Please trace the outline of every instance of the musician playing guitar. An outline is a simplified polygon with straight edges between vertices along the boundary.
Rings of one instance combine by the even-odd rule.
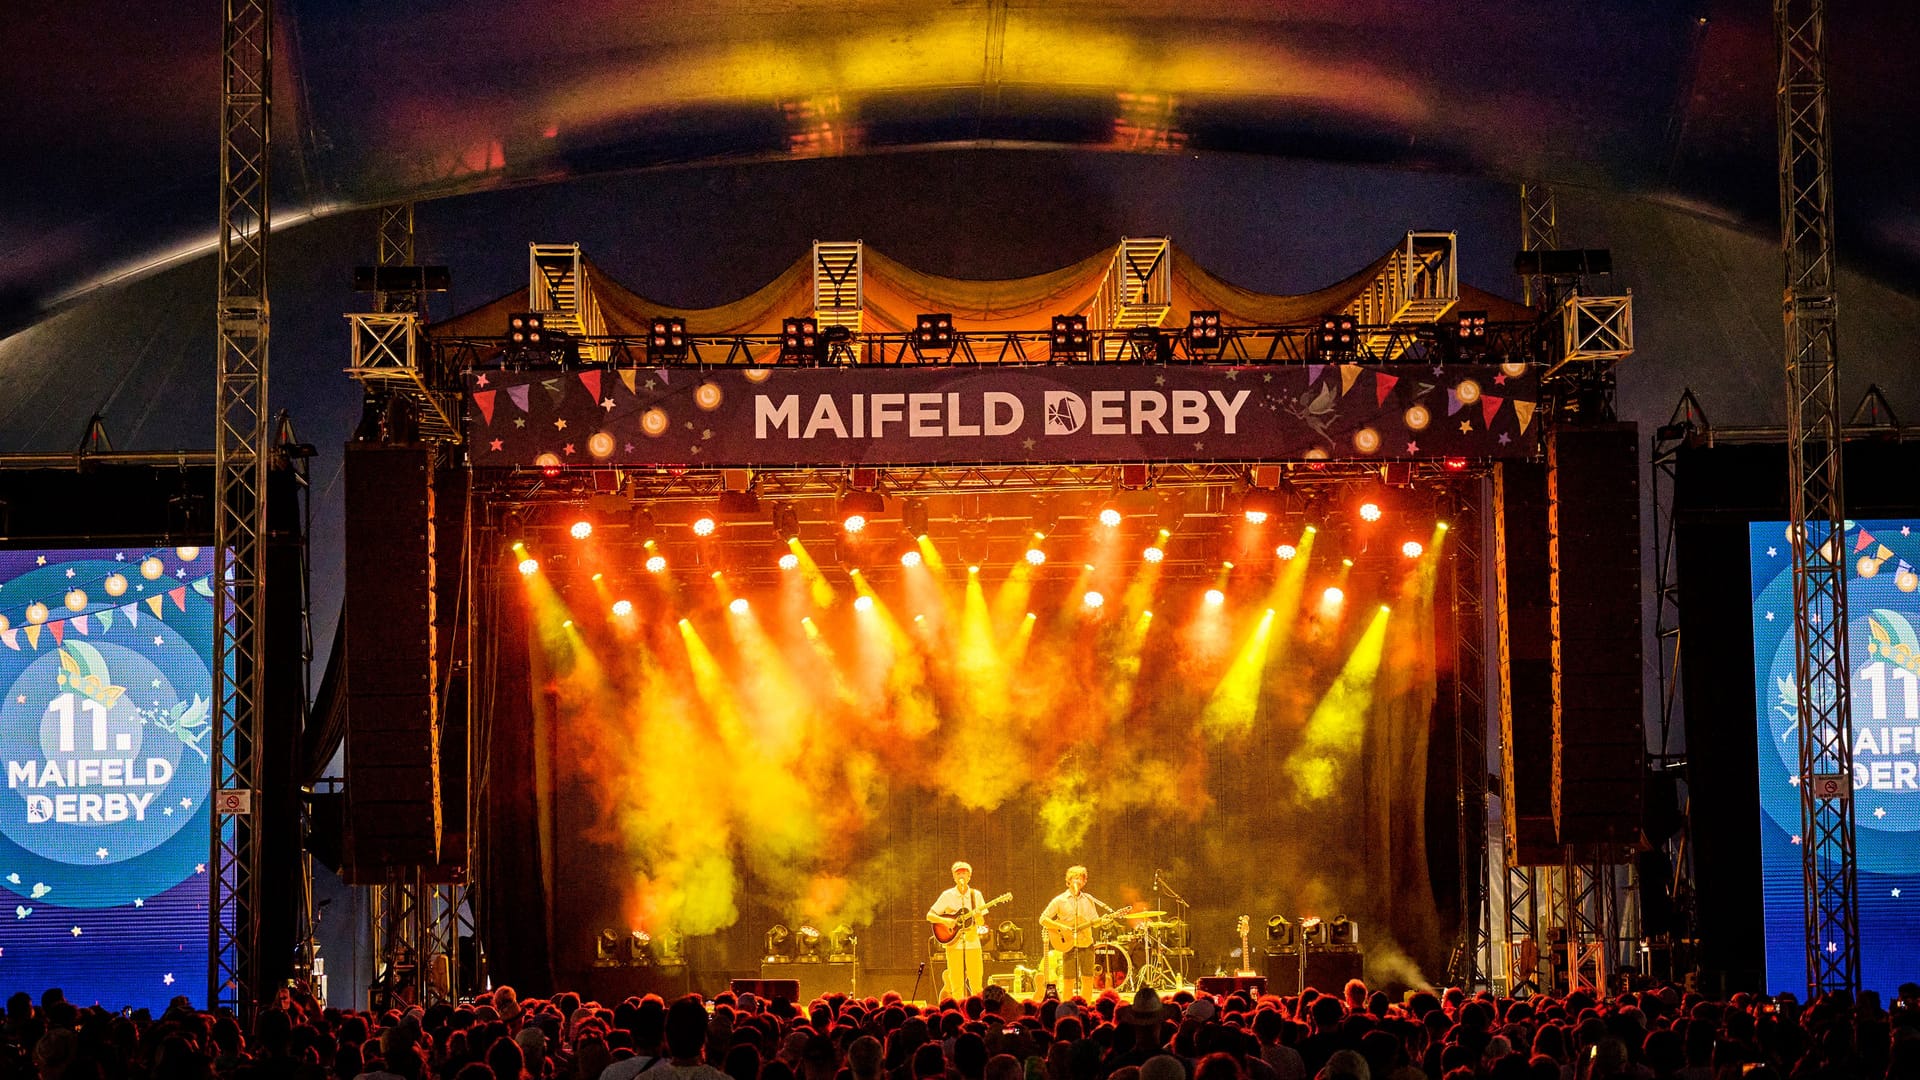
[[[955,934],[944,945],[946,964],[944,979],[946,994],[961,1001],[985,988],[982,939],[989,929],[977,914],[988,905],[982,893],[971,887],[971,867],[966,861],[955,861],[951,868],[954,885],[941,893],[927,913],[926,918],[929,923],[951,930],[958,928],[966,931]]]
[[[1066,1000],[1078,995],[1091,998],[1090,976],[1094,973],[1093,928],[1101,921],[1100,908],[1108,907],[1083,891],[1089,879],[1087,868],[1076,864],[1066,871],[1067,890],[1053,898],[1042,913],[1038,922],[1048,931],[1049,946],[1060,953],[1061,994]]]

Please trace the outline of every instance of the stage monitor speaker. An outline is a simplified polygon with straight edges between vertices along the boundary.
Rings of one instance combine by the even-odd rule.
[[[434,619],[434,545],[433,450],[421,446],[354,443],[347,446],[345,469],[345,572],[351,586],[345,596],[348,710],[345,760],[348,879],[356,884],[381,880],[387,866],[433,864],[439,859],[441,820]]]
[[[1640,537],[1640,487],[1637,426],[1632,423],[1557,427],[1547,440],[1553,585],[1553,805],[1558,841],[1563,845],[1638,846],[1642,841],[1642,811],[1645,782],[1645,738],[1642,708],[1642,575]]]
[[[736,996],[751,993],[764,1000],[784,1000],[790,1002],[799,1002],[800,983],[797,978],[768,978],[755,979],[733,979],[730,983],[730,989]]]
[[[1266,985],[1270,993],[1286,996],[1298,994],[1301,988],[1301,957],[1297,949],[1265,953],[1263,959]]]
[[[779,964],[762,966],[762,980],[783,979],[796,983],[798,996],[794,1000],[802,1006],[825,994],[836,993],[852,995],[856,984],[856,964],[851,961],[827,962],[794,961]]]
[[[1542,464],[1508,460],[1494,474],[1495,517],[1494,521],[1495,595],[1498,619],[1499,674],[1499,713],[1501,729],[1501,795],[1506,811],[1506,852],[1509,865],[1559,865],[1564,856],[1556,841],[1553,811],[1553,656],[1550,638],[1552,590],[1549,543],[1547,470]]]
[[[1215,976],[1196,979],[1196,989],[1199,993],[1216,996],[1225,996],[1244,991],[1252,998],[1256,999],[1267,992],[1267,978],[1260,976]]]
[[[1337,996],[1341,994],[1347,982],[1362,977],[1363,955],[1359,950],[1310,950],[1306,953],[1303,987],[1311,987],[1323,993]]]

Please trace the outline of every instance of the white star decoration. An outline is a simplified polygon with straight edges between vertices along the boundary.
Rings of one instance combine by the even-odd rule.
[[[1794,845],[1800,845],[1802,842],[1802,837],[1797,834],[1790,837],[1790,842]]]
[[[177,569],[175,573],[177,578],[184,578],[187,572],[185,566]]]
[[[83,930],[78,926],[76,925],[71,928],[70,934],[76,938],[82,936]]]
[[[1873,811],[1874,815],[1877,819],[1886,817],[1886,811],[1884,807],[1878,807]]]
[[[1766,553],[1770,557],[1777,557],[1778,552],[1776,547],[1769,546]]]
[[[168,986],[171,986],[175,980],[172,973],[167,973],[163,978],[163,983]]]
[[[144,908],[144,898],[136,897],[133,901],[133,906],[137,908]]]
[[[124,553],[116,553],[115,558],[116,562],[123,561],[125,558]]]
[[[36,565],[41,566],[45,566],[47,561],[44,555],[36,557]]]
[[[190,808],[192,804],[192,800],[187,797],[183,797],[180,801],[182,808]]]
[[[110,851],[105,847],[101,847],[97,849],[95,853],[98,858],[104,859],[108,857]]]
[[[1775,620],[1775,613],[1771,611],[1765,612],[1765,619],[1770,622]]]
[[[1903,526],[1901,529],[1901,534],[1903,537],[1911,535],[1911,528],[1907,526]]]
[[[164,646],[164,638],[160,635],[156,635],[153,640],[153,644],[156,646]]]
[[[1891,890],[1891,896],[1898,899],[1901,895],[1901,888],[1896,887]]]
[[[616,407],[614,399],[608,397],[600,402],[600,406],[604,409],[610,412]]]
[[[76,575],[76,571],[69,567],[65,572],[66,577],[70,579],[74,578]]]
[[[1830,955],[1838,952],[1838,947],[1836,943],[1832,941],[1828,941],[1825,947],[1825,951]]]
[[[203,863],[198,863],[195,867],[195,874],[202,874],[206,872],[206,865]]]

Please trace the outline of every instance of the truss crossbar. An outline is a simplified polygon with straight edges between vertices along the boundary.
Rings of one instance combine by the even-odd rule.
[[[841,327],[858,334],[863,324],[864,271],[863,242],[857,241],[815,241],[813,248],[813,314],[818,328]]]
[[[1560,247],[1556,200],[1553,186],[1540,183],[1521,183],[1520,188],[1522,251],[1553,250]],[[1523,280],[1523,301],[1530,307],[1547,307],[1552,293],[1543,275],[1524,275]]]
[[[411,402],[421,438],[435,442],[459,442],[461,435],[458,410],[446,393],[436,388],[438,382],[420,367],[421,319],[411,311],[386,314],[348,314],[351,331],[351,358],[347,373],[370,389],[379,388],[402,395]]]
[[[1164,237],[1150,238],[1123,238],[1117,247],[1094,303],[1090,325],[1095,330],[1125,331],[1140,327],[1160,327],[1171,311],[1170,240]],[[1098,355],[1107,360],[1119,359],[1129,340],[1124,333],[1102,335]]]
[[[1778,68],[1776,90],[1785,285],[1783,305],[1796,672],[1805,918],[1805,950],[1809,993],[1859,989],[1859,954],[1852,767],[1845,558],[1845,513],[1841,457],[1843,419],[1838,404],[1831,150],[1826,71],[1825,0],[1774,0]],[[1834,790],[1818,782],[1824,777],[1839,778]]]
[[[223,617],[215,619],[213,773],[217,788],[258,791],[264,661],[263,549],[269,440],[267,254],[270,225],[268,177],[271,109],[271,0],[227,0],[224,9],[219,246],[218,250],[215,568]],[[209,874],[209,1003],[249,1014],[258,995],[255,925],[260,902],[258,827],[254,816],[215,814]]]
[[[529,309],[544,313],[548,329],[568,334],[581,341],[581,355],[597,362],[606,362],[605,347],[597,342],[606,335],[605,323],[579,243],[545,244],[529,244]]]
[[[1458,985],[1470,988],[1490,985],[1494,968],[1488,906],[1490,873],[1486,847],[1488,792],[1485,739],[1489,722],[1485,681],[1486,645],[1483,519],[1487,503],[1485,477],[1480,475],[1454,484],[1455,504],[1447,547],[1452,580],[1453,655],[1457,867],[1459,884],[1460,937],[1454,951],[1460,967],[1451,974]]]
[[[1355,317],[1362,342],[1373,351],[1396,355],[1388,350],[1398,341],[1384,330],[1398,324],[1429,324],[1437,320],[1458,301],[1456,234],[1449,232],[1409,232],[1379,273],[1343,311]]]

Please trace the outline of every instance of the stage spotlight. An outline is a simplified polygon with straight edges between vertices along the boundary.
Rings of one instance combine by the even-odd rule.
[[[598,935],[596,941],[596,954],[594,963],[595,967],[615,967],[620,965],[621,934],[611,928],[605,928]]]
[[[678,358],[687,355],[689,345],[685,319],[676,317],[655,317],[651,320],[647,346],[647,352],[650,358]]]
[[[544,315],[538,312],[517,312],[509,315],[508,336],[510,344],[516,348],[537,347],[544,343]]]
[[[854,513],[846,516],[842,523],[846,532],[856,534],[864,530],[867,524],[865,515]]]
[[[1205,603],[1210,606],[1219,606],[1225,603],[1225,595],[1223,591],[1217,588],[1211,588],[1205,591],[1204,597]]]
[[[858,533],[872,520],[878,517],[885,510],[885,498],[878,492],[869,490],[849,489],[839,499],[839,509],[846,532]]]
[[[956,345],[956,336],[951,313],[930,313],[916,315],[916,325],[912,335],[912,342],[915,349],[922,352],[950,353]]]
[[[1319,343],[1320,351],[1325,354],[1349,355],[1355,352],[1358,346],[1357,323],[1351,314],[1335,313],[1322,316],[1320,320]]]
[[[717,519],[711,514],[703,514],[692,522],[691,528],[694,534],[699,537],[709,537],[717,530]]]
[[[1358,926],[1341,913],[1335,916],[1327,926],[1327,945],[1337,947],[1350,947],[1358,944]]]
[[[1142,557],[1146,562],[1156,564],[1162,562],[1165,556],[1164,550],[1159,545],[1149,545],[1142,553]]]
[[[1458,312],[1458,320],[1456,324],[1456,337],[1465,346],[1481,341],[1486,337],[1488,316],[1485,310],[1463,310]]]
[[[622,599],[617,601],[613,604],[611,609],[614,616],[623,618],[632,614],[633,606],[629,600]]]
[[[1272,952],[1292,947],[1296,941],[1294,926],[1283,916],[1277,914],[1269,917],[1266,923],[1266,943],[1268,951]]]
[[[764,959],[767,963],[783,963],[793,960],[795,949],[792,930],[783,924],[775,924],[765,934],[766,953]]]
[[[1104,595],[1097,591],[1089,590],[1083,596],[1083,604],[1090,609],[1097,609],[1103,606],[1105,602]]]
[[[1241,503],[1243,515],[1247,522],[1255,524],[1265,523],[1271,516],[1280,512],[1283,508],[1281,498],[1277,492],[1258,488],[1247,490],[1243,495]]]
[[[810,925],[803,925],[794,933],[797,946],[796,961],[819,963],[822,959],[823,936],[818,929]]]
[[[531,576],[539,570],[539,562],[535,559],[529,556],[522,559],[518,562],[518,570],[524,576]]]
[[[1326,945],[1326,925],[1318,916],[1307,916],[1302,919],[1299,928],[1299,936],[1303,945],[1309,947],[1318,947]]]
[[[1424,548],[1420,542],[1415,540],[1407,540],[1401,547],[1401,552],[1407,559],[1414,559],[1419,557],[1423,554]]]
[[[827,958],[830,963],[853,962],[856,958],[859,936],[845,923],[835,926],[829,933]]]
[[[1101,508],[1098,514],[1098,520],[1104,527],[1113,528],[1119,526],[1123,520],[1123,515],[1118,509],[1111,506]]]
[[[917,547],[910,547],[900,552],[899,561],[903,567],[912,568],[922,566],[923,558]]]
[[[928,523],[929,517],[927,505],[923,499],[911,499],[902,503],[901,511],[903,528],[909,536],[923,540],[929,533]]]
[[[1087,354],[1091,348],[1091,337],[1088,327],[1088,321],[1086,315],[1054,315],[1051,320],[1049,339],[1050,349],[1054,354],[1067,355]]]
[[[1298,553],[1296,548],[1293,544],[1282,543],[1275,548],[1275,553],[1276,557],[1283,561],[1289,561],[1295,558]]]
[[[1190,351],[1199,354],[1219,353],[1223,347],[1220,312],[1211,310],[1195,310],[1190,313],[1187,337]]]
[[[664,572],[667,567],[667,560],[659,554],[654,554],[645,560],[644,567],[649,573],[658,574]]]
[[[863,613],[871,612],[874,606],[874,601],[872,597],[868,595],[861,595],[854,600],[853,605],[856,611]]]
[[[655,939],[655,951],[661,966],[676,967],[685,965],[684,936],[676,930],[666,930]]]
[[[627,962],[630,967],[651,967],[653,962],[651,935],[644,930],[636,929],[631,931],[624,942]]]
[[[749,601],[744,597],[736,597],[729,603],[728,607],[731,612],[736,615],[746,615],[750,609]]]
[[[790,571],[796,569],[801,564],[798,555],[792,552],[788,552],[782,554],[777,561],[779,568],[784,571]]]
[[[594,530],[593,523],[585,518],[574,522],[569,529],[569,535],[576,540],[584,540],[590,537]]]
[[[1045,553],[1041,548],[1034,546],[1027,549],[1024,556],[1027,563],[1033,566],[1039,566],[1045,563],[1047,557]]]
[[[1344,602],[1345,596],[1343,590],[1336,586],[1329,586],[1322,594],[1321,600],[1323,608],[1336,609]]]
[[[774,532],[782,541],[791,541],[799,538],[801,531],[800,517],[797,508],[791,504],[780,504],[774,508],[772,517]]]
[[[1358,516],[1364,521],[1370,523],[1378,522],[1383,516],[1383,511],[1379,503],[1369,500],[1361,504],[1358,509]]]
[[[809,317],[783,319],[780,353],[780,362],[792,364],[818,363],[821,355],[821,342],[816,319]]]
[[[1023,961],[1027,958],[1024,946],[1024,930],[1016,923],[1010,920],[1000,924],[993,932],[991,944],[992,959],[1000,962]]]

